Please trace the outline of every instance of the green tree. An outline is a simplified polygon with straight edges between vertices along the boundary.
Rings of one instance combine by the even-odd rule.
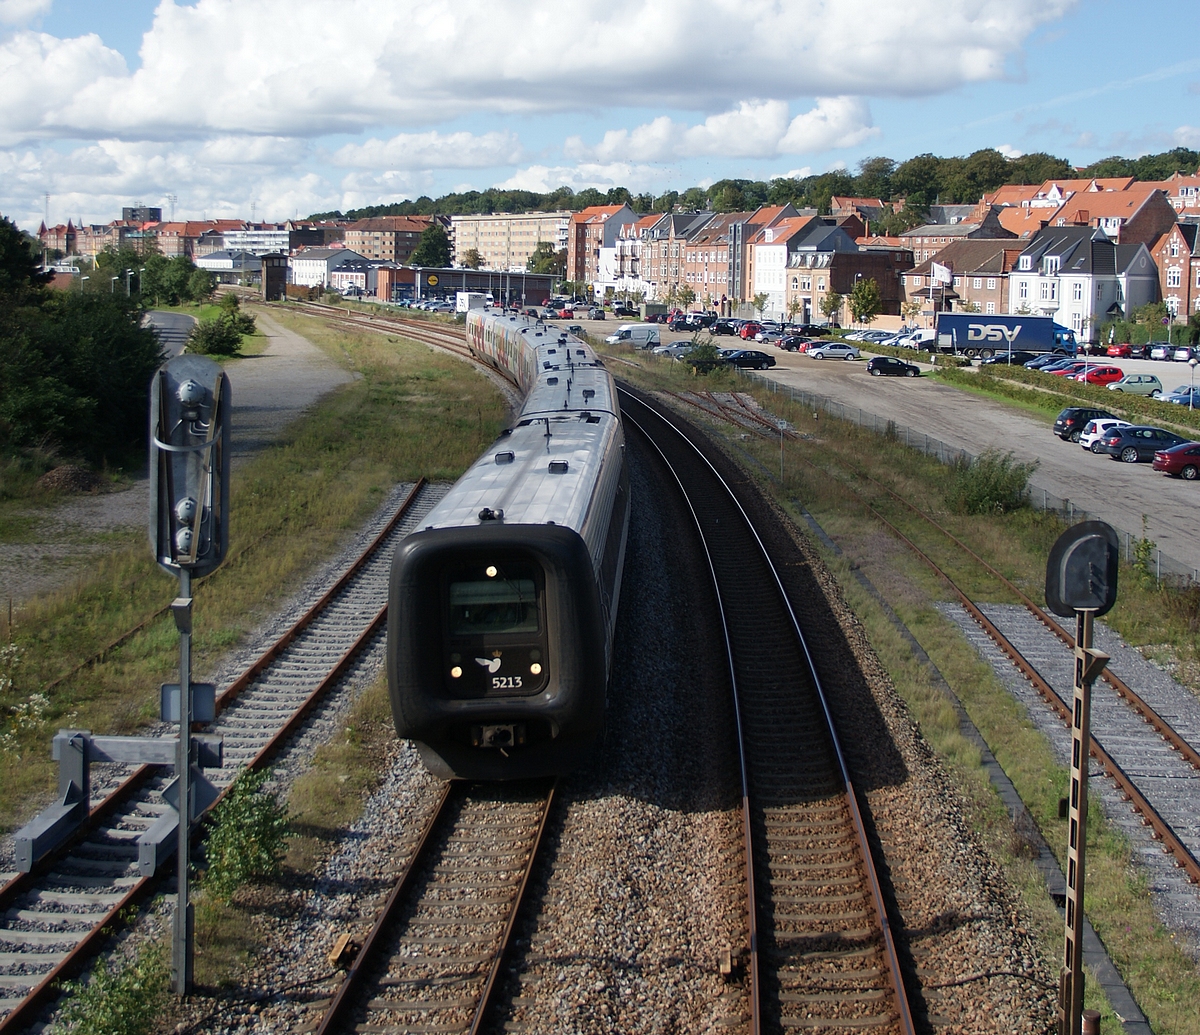
[[[547,274],[560,277],[566,274],[567,251],[565,248],[556,251],[553,244],[548,241],[541,241],[536,246],[527,263],[527,271],[536,273]]]
[[[40,260],[37,253],[38,243],[6,218],[0,216],[0,298],[5,304],[4,308],[23,305],[42,297],[42,290],[52,278],[51,274],[40,272]]]
[[[830,291],[821,298],[819,305],[820,310],[828,322],[833,323],[837,322],[840,315],[844,302],[843,296],[839,293]]]
[[[762,317],[766,306],[770,296],[765,292],[759,292],[753,296],[752,303],[754,310],[758,312],[760,320]]]
[[[862,160],[859,165],[859,172],[854,182],[855,196],[879,198],[887,201],[892,196],[892,177],[898,165],[894,160],[886,157],[873,157]]]
[[[685,284],[679,287],[676,292],[676,299],[680,307],[687,312],[696,300],[696,293],[691,287]]]
[[[681,204],[685,211],[699,211],[705,208],[707,204],[707,194],[702,188],[696,187],[690,187],[682,194]]]
[[[238,322],[238,315],[223,313],[215,319],[198,322],[189,335],[187,345],[188,351],[199,354],[226,357],[238,355],[241,351],[243,334]]]
[[[959,304],[958,309],[961,312],[971,314],[977,314],[982,311],[979,302],[968,300],[964,300]]]
[[[675,206],[679,203],[679,192],[671,190],[659,195],[654,204],[654,212],[668,213],[674,210]]]
[[[464,251],[462,265],[466,268],[476,270],[480,269],[483,265],[483,255],[475,248],[471,248]]]
[[[788,301],[786,309],[788,321],[794,323],[796,317],[803,307],[803,302],[799,297],[794,297]]]
[[[202,302],[210,298],[215,288],[215,278],[209,271],[198,268],[194,268],[188,278],[186,289],[188,298],[193,301]]]
[[[850,308],[852,317],[855,322],[869,325],[882,310],[882,301],[878,284],[874,278],[856,280],[850,295]]]
[[[448,236],[440,223],[434,222],[423,231],[420,242],[410,258],[410,266],[447,268],[451,260],[451,251]]]
[[[1007,182],[1013,184],[1040,184],[1051,179],[1074,178],[1078,175],[1068,162],[1044,152],[1037,152],[1024,155],[1010,162]]]

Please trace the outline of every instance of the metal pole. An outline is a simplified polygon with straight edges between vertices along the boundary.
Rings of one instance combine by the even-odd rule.
[[[1081,1035],[1084,988],[1082,941],[1083,937],[1090,730],[1091,687],[1087,651],[1091,646],[1093,626],[1093,611],[1076,611],[1076,638],[1071,760],[1069,792],[1065,935],[1063,965],[1060,978],[1059,1035]]]
[[[176,767],[179,810],[177,881],[177,898],[174,915],[172,945],[172,989],[178,997],[189,995],[193,974],[193,917],[189,894],[190,831],[190,731],[192,712],[190,684],[191,612],[192,595],[190,586],[191,572],[187,567],[180,570],[180,598],[175,609],[176,619],[180,632],[179,737]]]

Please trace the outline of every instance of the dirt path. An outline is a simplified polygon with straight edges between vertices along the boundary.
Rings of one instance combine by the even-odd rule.
[[[149,500],[147,477],[142,476],[128,488],[118,492],[67,497],[51,508],[31,506],[16,516],[32,519],[31,527],[21,533],[18,541],[0,541],[0,606],[7,608],[10,597],[16,606],[36,594],[64,587],[80,576],[91,558],[144,532],[147,524]],[[234,403],[232,415],[232,462],[236,468],[273,442],[283,428],[328,391],[353,379],[353,375],[339,367],[311,342],[261,314],[256,314],[259,326],[270,342],[262,354],[233,361],[227,367]]]

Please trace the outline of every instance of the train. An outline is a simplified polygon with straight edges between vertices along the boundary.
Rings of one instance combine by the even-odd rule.
[[[585,763],[602,745],[616,619],[629,526],[630,495],[624,436],[613,377],[588,344],[537,319],[474,308],[466,313],[466,338],[471,355],[519,385],[524,398],[514,421],[397,548],[390,571],[387,651],[389,695],[397,734],[414,742],[426,767],[440,778],[496,781],[562,774]]]

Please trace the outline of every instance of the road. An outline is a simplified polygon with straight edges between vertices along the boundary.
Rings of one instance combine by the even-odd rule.
[[[195,318],[187,314],[157,311],[149,311],[145,317],[145,322],[156,329],[165,353],[168,358],[181,354],[191,331],[196,322]]]
[[[1091,454],[1052,435],[1048,421],[928,378],[912,379],[868,376],[863,361],[819,360],[771,349],[778,365],[765,373],[781,383],[824,395],[850,408],[859,408],[977,455],[989,447],[1011,452],[1021,461],[1038,460],[1039,466],[1032,483],[1125,531],[1140,537],[1146,515],[1146,534],[1166,554],[1189,568],[1200,569],[1200,537],[1196,536],[1200,485],[1171,478],[1152,470],[1148,463],[1126,464]],[[1125,360],[1119,364],[1129,372],[1144,370],[1157,373],[1168,391],[1189,378],[1185,364]]]

